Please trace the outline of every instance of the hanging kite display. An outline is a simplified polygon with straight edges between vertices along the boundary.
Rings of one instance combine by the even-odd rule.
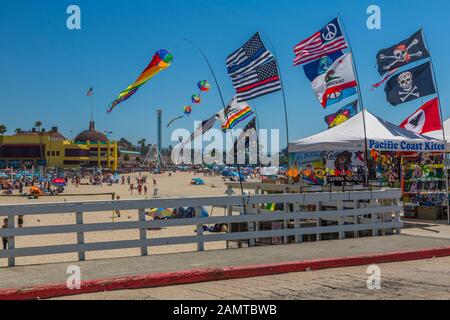
[[[191,98],[192,103],[195,104],[200,104],[201,102],[201,98],[199,94],[193,94]]]
[[[200,91],[204,92],[208,92],[210,90],[211,86],[208,81],[204,80],[198,82],[198,87],[200,90]]]
[[[186,115],[190,115],[192,112],[192,107],[190,106],[186,106],[184,109],[184,114]]]
[[[209,92],[211,88],[211,87],[210,83],[206,80],[202,80],[197,83],[197,86],[200,91],[201,92],[192,95],[191,98],[191,104],[183,108],[183,112],[184,114],[185,115],[176,117],[169,122],[167,126],[168,128],[172,124],[177,120],[181,119],[185,116],[189,117],[192,113],[192,105],[194,105],[201,104],[202,100],[201,99],[201,93],[204,92]]]
[[[168,50],[162,49],[155,53],[152,60],[136,81],[126,89],[119,94],[115,101],[111,103],[108,109],[108,113],[112,112],[116,106],[129,98],[137,92],[139,88],[150,80],[160,72],[168,68],[172,64],[173,60],[173,56]]]

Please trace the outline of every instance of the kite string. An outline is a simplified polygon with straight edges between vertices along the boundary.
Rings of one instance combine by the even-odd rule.
[[[172,53],[174,53],[178,48],[184,41],[184,39],[180,39],[173,47],[174,48],[169,51]]]

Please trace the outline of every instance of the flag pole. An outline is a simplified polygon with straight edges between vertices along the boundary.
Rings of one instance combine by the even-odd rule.
[[[256,124],[257,138],[257,165],[259,166],[260,172],[260,178],[262,169],[261,163],[259,157],[259,148],[260,150],[259,141],[260,124],[259,120],[255,99],[253,99],[253,107],[255,112]],[[263,181],[261,178],[261,182],[263,185]]]
[[[197,44],[192,41],[188,39],[184,38],[183,40],[189,43],[193,46],[200,52],[209,68],[217,87],[221,101],[223,105],[224,110],[225,110],[226,106],[226,104],[215,73],[206,55],[203,51]],[[238,171],[240,186],[242,196],[243,195],[244,195],[243,183],[242,179],[240,166],[238,162],[237,164]],[[246,208],[244,204],[244,212],[246,215]],[[224,115],[227,117],[227,121],[228,117],[224,111]],[[233,140],[234,142],[234,137]]]
[[[283,79],[281,69],[279,65],[277,54],[274,46],[273,43],[268,35],[264,31],[262,32],[269,42],[270,45],[272,49],[278,71],[281,84],[281,88],[283,99],[284,110],[285,120],[286,133],[287,147],[287,152],[286,156],[289,163],[289,141],[290,143],[289,134],[289,125],[287,107],[287,102]]]
[[[365,162],[367,170],[366,175],[366,186],[369,187],[369,176],[370,172],[369,163],[368,141],[367,136],[366,120],[365,115],[365,107],[363,103],[362,93],[360,85],[359,76],[357,71],[355,58],[350,39],[347,33],[345,25],[340,13],[338,13],[338,20],[342,25],[343,31],[348,43],[352,58],[352,66],[357,82],[358,94],[358,98],[362,114],[363,122],[364,137],[365,151]]]
[[[94,120],[94,94],[92,91],[91,100],[91,122],[95,121]]]
[[[443,138],[445,148],[444,155],[444,166],[445,188],[445,192],[446,198],[445,202],[447,206],[447,216],[449,226],[450,224],[450,206],[448,190],[449,190],[449,180],[447,158],[447,144],[444,123],[442,108],[441,104],[439,88],[435,71],[431,52],[425,34],[423,26],[420,26],[420,28],[424,41],[429,53],[430,59],[430,63],[432,71],[434,83],[438,100],[440,119],[442,128]]]

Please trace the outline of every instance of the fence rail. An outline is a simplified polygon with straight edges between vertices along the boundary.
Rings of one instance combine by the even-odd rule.
[[[0,252],[0,258],[8,258],[8,266],[14,266],[18,257],[35,256],[66,253],[78,253],[78,260],[85,260],[85,252],[135,248],[140,248],[143,256],[147,255],[149,247],[183,244],[197,244],[198,251],[204,251],[204,243],[222,241],[246,241],[252,247],[258,239],[280,237],[287,243],[289,237],[295,237],[295,242],[302,242],[305,235],[316,235],[318,242],[323,234],[338,234],[340,239],[345,238],[347,232],[371,231],[373,236],[401,231],[403,225],[400,218],[402,207],[397,204],[402,192],[396,189],[387,190],[320,193],[237,196],[178,198],[163,199],[49,203],[22,205],[0,205],[0,216],[9,217],[8,228],[0,229],[0,237],[8,238],[9,248]],[[60,234],[77,234],[77,244],[71,244],[17,248],[15,244],[16,237]],[[75,212],[74,224],[17,228],[16,216],[50,215]],[[138,210],[138,221],[97,223],[85,224],[83,219],[89,214],[117,210]],[[147,220],[145,210],[152,208],[178,208],[181,207],[195,207],[196,217],[189,219],[157,220]],[[139,239],[89,243],[85,243],[85,233],[103,231],[130,230],[139,230]],[[153,228],[181,227],[182,226],[196,226],[196,235],[161,238],[149,238],[147,231]],[[203,226],[217,224],[242,224],[247,227],[244,231],[213,234],[204,234]],[[210,206],[227,208],[225,216],[200,218],[201,208]],[[260,223],[277,222],[283,222],[283,228],[279,230],[260,230]],[[274,212],[263,209],[266,203],[276,203],[283,204],[283,210]],[[315,211],[305,211],[306,206],[314,206]],[[311,221],[316,222],[311,227]]]

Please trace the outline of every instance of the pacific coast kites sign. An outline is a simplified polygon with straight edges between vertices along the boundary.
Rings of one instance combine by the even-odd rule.
[[[401,141],[401,142],[390,140],[379,140],[381,141],[373,140],[369,140],[368,143],[370,150],[374,149],[380,151],[392,151],[415,152],[441,152],[445,151],[445,144],[440,142],[431,141],[415,142]]]

